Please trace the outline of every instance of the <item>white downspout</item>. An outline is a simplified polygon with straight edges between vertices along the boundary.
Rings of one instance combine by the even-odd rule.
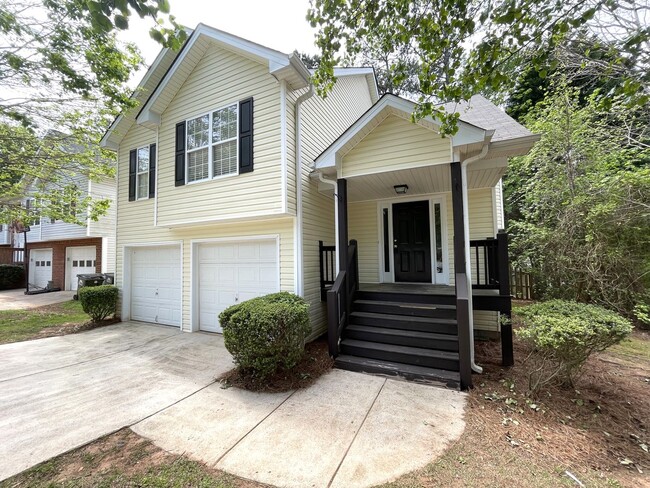
[[[303,265],[304,261],[303,248],[303,215],[302,202],[303,198],[302,177],[302,153],[301,148],[302,144],[301,123],[301,104],[314,94],[313,85],[310,85],[309,90],[303,94],[296,100],[294,105],[295,113],[295,150],[294,152],[296,160],[296,221],[295,234],[296,238],[295,251],[296,255],[294,260],[296,267],[296,294],[300,296],[304,296],[304,274]]]
[[[333,186],[334,194],[334,198],[335,208],[334,210],[335,214],[334,218],[335,226],[335,242],[338,247],[339,239],[339,233],[338,210],[337,184],[336,180],[330,180],[326,178],[319,171],[318,176],[319,180],[322,182]],[[336,271],[340,270],[339,253],[335,251],[336,263]]]
[[[280,80],[280,110],[281,132],[281,176],[282,180],[281,185],[281,197],[282,213],[286,215],[288,207],[287,198],[288,193],[287,188],[288,183],[287,148],[287,135],[286,98],[286,80]]]
[[[466,266],[468,302],[469,310],[470,345],[471,351],[471,367],[474,372],[478,373],[482,373],[483,369],[475,363],[474,336],[472,282],[471,268],[470,241],[469,208],[468,187],[467,168],[469,164],[477,161],[485,157],[489,148],[489,144],[485,143],[481,151],[478,155],[465,159],[461,164],[462,186],[462,191],[464,227],[465,255]]]

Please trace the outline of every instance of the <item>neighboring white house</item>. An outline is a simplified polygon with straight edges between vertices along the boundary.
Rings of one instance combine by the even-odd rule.
[[[48,287],[48,283],[53,287],[65,290],[77,290],[77,275],[83,273],[112,273],[115,269],[115,222],[116,208],[115,204],[116,192],[114,179],[106,178],[100,181],[92,181],[85,177],[80,176],[70,183],[75,185],[79,192],[80,199],[89,195],[97,199],[109,199],[111,204],[106,214],[96,221],[86,219],[85,225],[72,224],[38,215],[38,202],[31,197],[24,198],[23,205],[34,210],[34,220],[28,223],[30,229],[27,233],[27,246],[29,250],[29,277],[30,289],[38,290]],[[24,248],[24,233],[11,233],[9,226],[3,225],[7,230],[7,243],[17,248]],[[84,217],[84,209],[75,209],[78,217]]]
[[[469,107],[462,107],[458,134],[446,138],[439,135],[440,122],[429,117],[415,124],[410,121],[414,103],[388,94],[380,99],[372,68],[337,68],[335,88],[324,100],[314,94],[309,71],[296,55],[281,53],[199,23],[179,53],[163,49],[136,90],[139,107],[116,118],[101,142],[118,155],[116,283],[121,291],[121,318],[170,325],[185,331],[220,331],[218,313],[228,306],[265,293],[285,290],[304,296],[311,306],[312,339],[326,331],[329,316],[321,296],[348,263],[341,263],[342,247],[329,256],[319,251],[319,241],[330,245],[356,239],[360,286],[404,286],[399,290],[414,290],[415,283],[438,287],[456,297],[454,263],[464,261],[478,269],[489,268],[486,258],[470,256],[470,239],[494,239],[503,222],[500,183],[509,156],[526,153],[537,138],[484,98],[475,97]],[[480,298],[471,327],[499,335],[498,307],[483,306]],[[454,236],[464,236],[465,255],[462,260],[454,260]],[[454,232],[455,208],[464,208],[466,227]],[[370,314],[396,306],[361,302],[354,306],[372,308]],[[499,287],[491,268],[485,287]],[[452,163],[458,163],[457,186],[451,183]],[[473,282],[481,287],[480,272]],[[451,363],[438,369],[455,369]]]

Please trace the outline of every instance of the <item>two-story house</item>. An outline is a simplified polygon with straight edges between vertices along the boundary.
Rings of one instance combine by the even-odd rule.
[[[509,156],[526,153],[537,138],[488,101],[476,96],[468,107],[462,106],[458,134],[442,138],[439,121],[431,117],[412,124],[413,102],[391,95],[379,96],[372,68],[337,68],[334,90],[323,100],[314,93],[309,72],[296,55],[281,53],[199,23],[178,54],[163,48],[135,92],[139,107],[116,118],[101,142],[118,156],[116,284],[121,290],[121,318],[170,325],[185,331],[220,332],[218,313],[228,306],[259,295],[286,289],[309,300],[313,338],[328,330],[331,352],[343,367],[403,374],[408,377],[428,377],[468,385],[468,368],[473,367],[473,331],[505,336],[504,360],[508,362],[508,330],[502,330],[497,314],[509,312],[504,238],[496,239],[503,222],[500,182]]]
[[[30,228],[26,235],[27,240],[28,272],[28,281],[31,292],[54,287],[63,290],[76,290],[78,284],[77,275],[84,273],[112,273],[115,269],[115,220],[116,208],[112,202],[105,215],[94,221],[88,218],[84,209],[71,205],[70,211],[75,213],[78,219],[85,220],[84,224],[69,223],[40,215],[39,208],[40,202],[27,195],[22,204],[34,215],[32,221],[26,223]],[[93,181],[79,174],[69,185],[74,185],[81,201],[88,195],[94,198],[115,201],[116,194],[115,179],[105,178],[99,181]],[[21,233],[12,233],[9,226],[5,225],[8,243],[15,248],[24,248],[25,235]],[[31,191],[29,187],[26,192],[29,196]]]

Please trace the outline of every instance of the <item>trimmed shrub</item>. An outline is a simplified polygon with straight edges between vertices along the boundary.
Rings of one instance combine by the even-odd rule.
[[[99,322],[110,316],[115,315],[117,309],[118,293],[117,287],[112,285],[103,285],[91,287],[83,287],[78,290],[78,295],[83,311],[89,315],[93,322]]]
[[[531,368],[529,383],[530,390],[535,392],[551,382],[558,382],[565,385],[572,385],[579,375],[583,366],[592,353],[602,351],[624,339],[632,330],[632,323],[616,313],[599,306],[561,300],[554,300],[517,309],[515,314],[522,319],[523,326],[516,330],[517,335],[532,346],[534,353],[533,359],[536,364]]]
[[[4,290],[20,288],[25,286],[25,280],[24,267],[19,265],[0,264],[0,290]]]
[[[219,314],[225,346],[241,370],[256,377],[265,378],[280,369],[290,369],[298,363],[304,352],[304,342],[311,330],[309,322],[308,303],[303,299],[286,291],[252,299],[230,307]]]

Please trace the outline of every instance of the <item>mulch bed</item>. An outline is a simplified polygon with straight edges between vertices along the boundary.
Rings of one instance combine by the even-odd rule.
[[[236,368],[224,374],[216,379],[225,387],[234,387],[257,392],[282,392],[309,387],[321,376],[332,369],[333,361],[329,355],[326,341],[322,338],[305,345],[305,353],[301,361],[291,370],[281,370],[269,377],[261,379],[245,374]]]

